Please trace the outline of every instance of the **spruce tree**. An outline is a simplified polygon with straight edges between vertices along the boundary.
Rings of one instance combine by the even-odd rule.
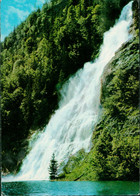
[[[58,164],[56,160],[55,159],[55,155],[53,152],[52,158],[50,162],[49,170],[50,178],[49,176],[50,180],[55,180],[57,176],[57,172]]]

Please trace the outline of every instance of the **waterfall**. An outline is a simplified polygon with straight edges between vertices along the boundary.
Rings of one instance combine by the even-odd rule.
[[[123,8],[123,9],[120,17],[114,26],[108,31],[104,34],[104,38],[103,43],[100,49],[100,56],[93,63],[89,62],[84,65],[83,69],[81,69],[65,83],[61,91],[61,100],[59,104],[59,108],[54,114],[45,128],[43,132],[39,133],[38,137],[35,142],[32,142],[31,150],[24,160],[19,174],[15,176],[12,180],[42,180],[49,178],[48,166],[49,167],[51,157],[54,152],[55,156],[59,164],[71,155],[83,148],[87,152],[89,149],[93,130],[98,120],[101,108],[100,105],[100,90],[101,84],[100,80],[105,66],[111,59],[114,55],[116,50],[118,50],[122,44],[127,41],[130,37],[128,32],[132,21],[132,1]]]

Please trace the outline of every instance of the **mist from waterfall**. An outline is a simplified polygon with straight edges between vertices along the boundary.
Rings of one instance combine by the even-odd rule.
[[[61,100],[59,103],[59,109],[55,111],[44,131],[40,133],[35,141],[31,143],[31,149],[29,153],[25,158],[22,165],[20,172],[14,177],[8,177],[9,181],[32,180],[47,180],[49,177],[49,172],[48,170],[51,158],[53,153],[55,153],[55,157],[59,164],[67,159],[71,155],[76,153],[81,149],[85,149],[86,152],[90,149],[91,139],[94,128],[99,118],[101,109],[100,102],[101,76],[106,65],[111,59],[114,55],[116,50],[118,50],[122,44],[128,40],[131,37],[128,32],[132,21],[132,1],[123,8],[121,15],[119,19],[114,26],[109,31],[104,34],[104,38],[103,43],[100,49],[100,53],[99,58],[95,59],[94,63],[89,62],[84,65],[83,69],[81,69],[64,84],[61,91]]]

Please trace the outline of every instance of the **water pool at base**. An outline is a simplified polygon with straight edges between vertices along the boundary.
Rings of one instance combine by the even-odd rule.
[[[72,181],[57,181],[53,182],[47,181],[18,181],[16,182],[2,182],[2,192],[7,196],[28,196],[37,196],[58,195],[107,195],[138,195],[139,191],[139,182],[125,181],[100,181],[96,182],[92,181],[76,181],[78,182]]]

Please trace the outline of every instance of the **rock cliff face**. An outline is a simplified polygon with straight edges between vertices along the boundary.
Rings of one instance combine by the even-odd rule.
[[[139,54],[139,42],[138,37],[134,37],[128,42],[123,44],[121,48],[117,51],[115,55],[111,61],[105,68],[102,78],[102,94],[101,101],[104,105],[105,100],[112,95],[113,95],[113,92],[111,92],[111,85],[113,88],[113,84],[115,85],[114,88],[115,95],[117,93],[118,89],[122,90],[123,97],[131,102],[132,101],[133,102],[133,106],[138,106],[138,91],[132,93],[132,89],[130,89],[128,89],[130,84],[131,83],[131,87],[129,88],[133,88],[132,87],[134,80],[136,82],[138,79],[138,74]],[[119,78],[121,83],[118,88],[117,86]],[[125,91],[128,91],[130,90],[131,92],[128,98],[128,92],[126,94]],[[125,102],[127,100],[124,100],[124,104]],[[129,81],[132,80],[133,82],[132,82]],[[133,80],[131,78],[133,77]],[[134,96],[134,97],[131,96],[135,95]],[[134,103],[135,101],[135,105]]]
[[[60,176],[65,180],[76,180],[74,179],[83,180],[138,180],[139,176],[139,160],[138,156],[139,152],[139,139],[138,135],[139,129],[139,111],[138,107],[139,93],[139,47],[138,30],[134,29],[134,24],[132,28],[134,32],[135,32],[133,38],[126,43],[124,43],[120,49],[116,53],[113,59],[109,62],[104,71],[102,78],[101,100],[102,108],[102,115],[100,121],[96,127],[93,133],[93,146],[91,150],[88,154],[79,154],[72,157],[64,168],[64,173]],[[77,164],[75,164],[76,157],[80,157]]]

